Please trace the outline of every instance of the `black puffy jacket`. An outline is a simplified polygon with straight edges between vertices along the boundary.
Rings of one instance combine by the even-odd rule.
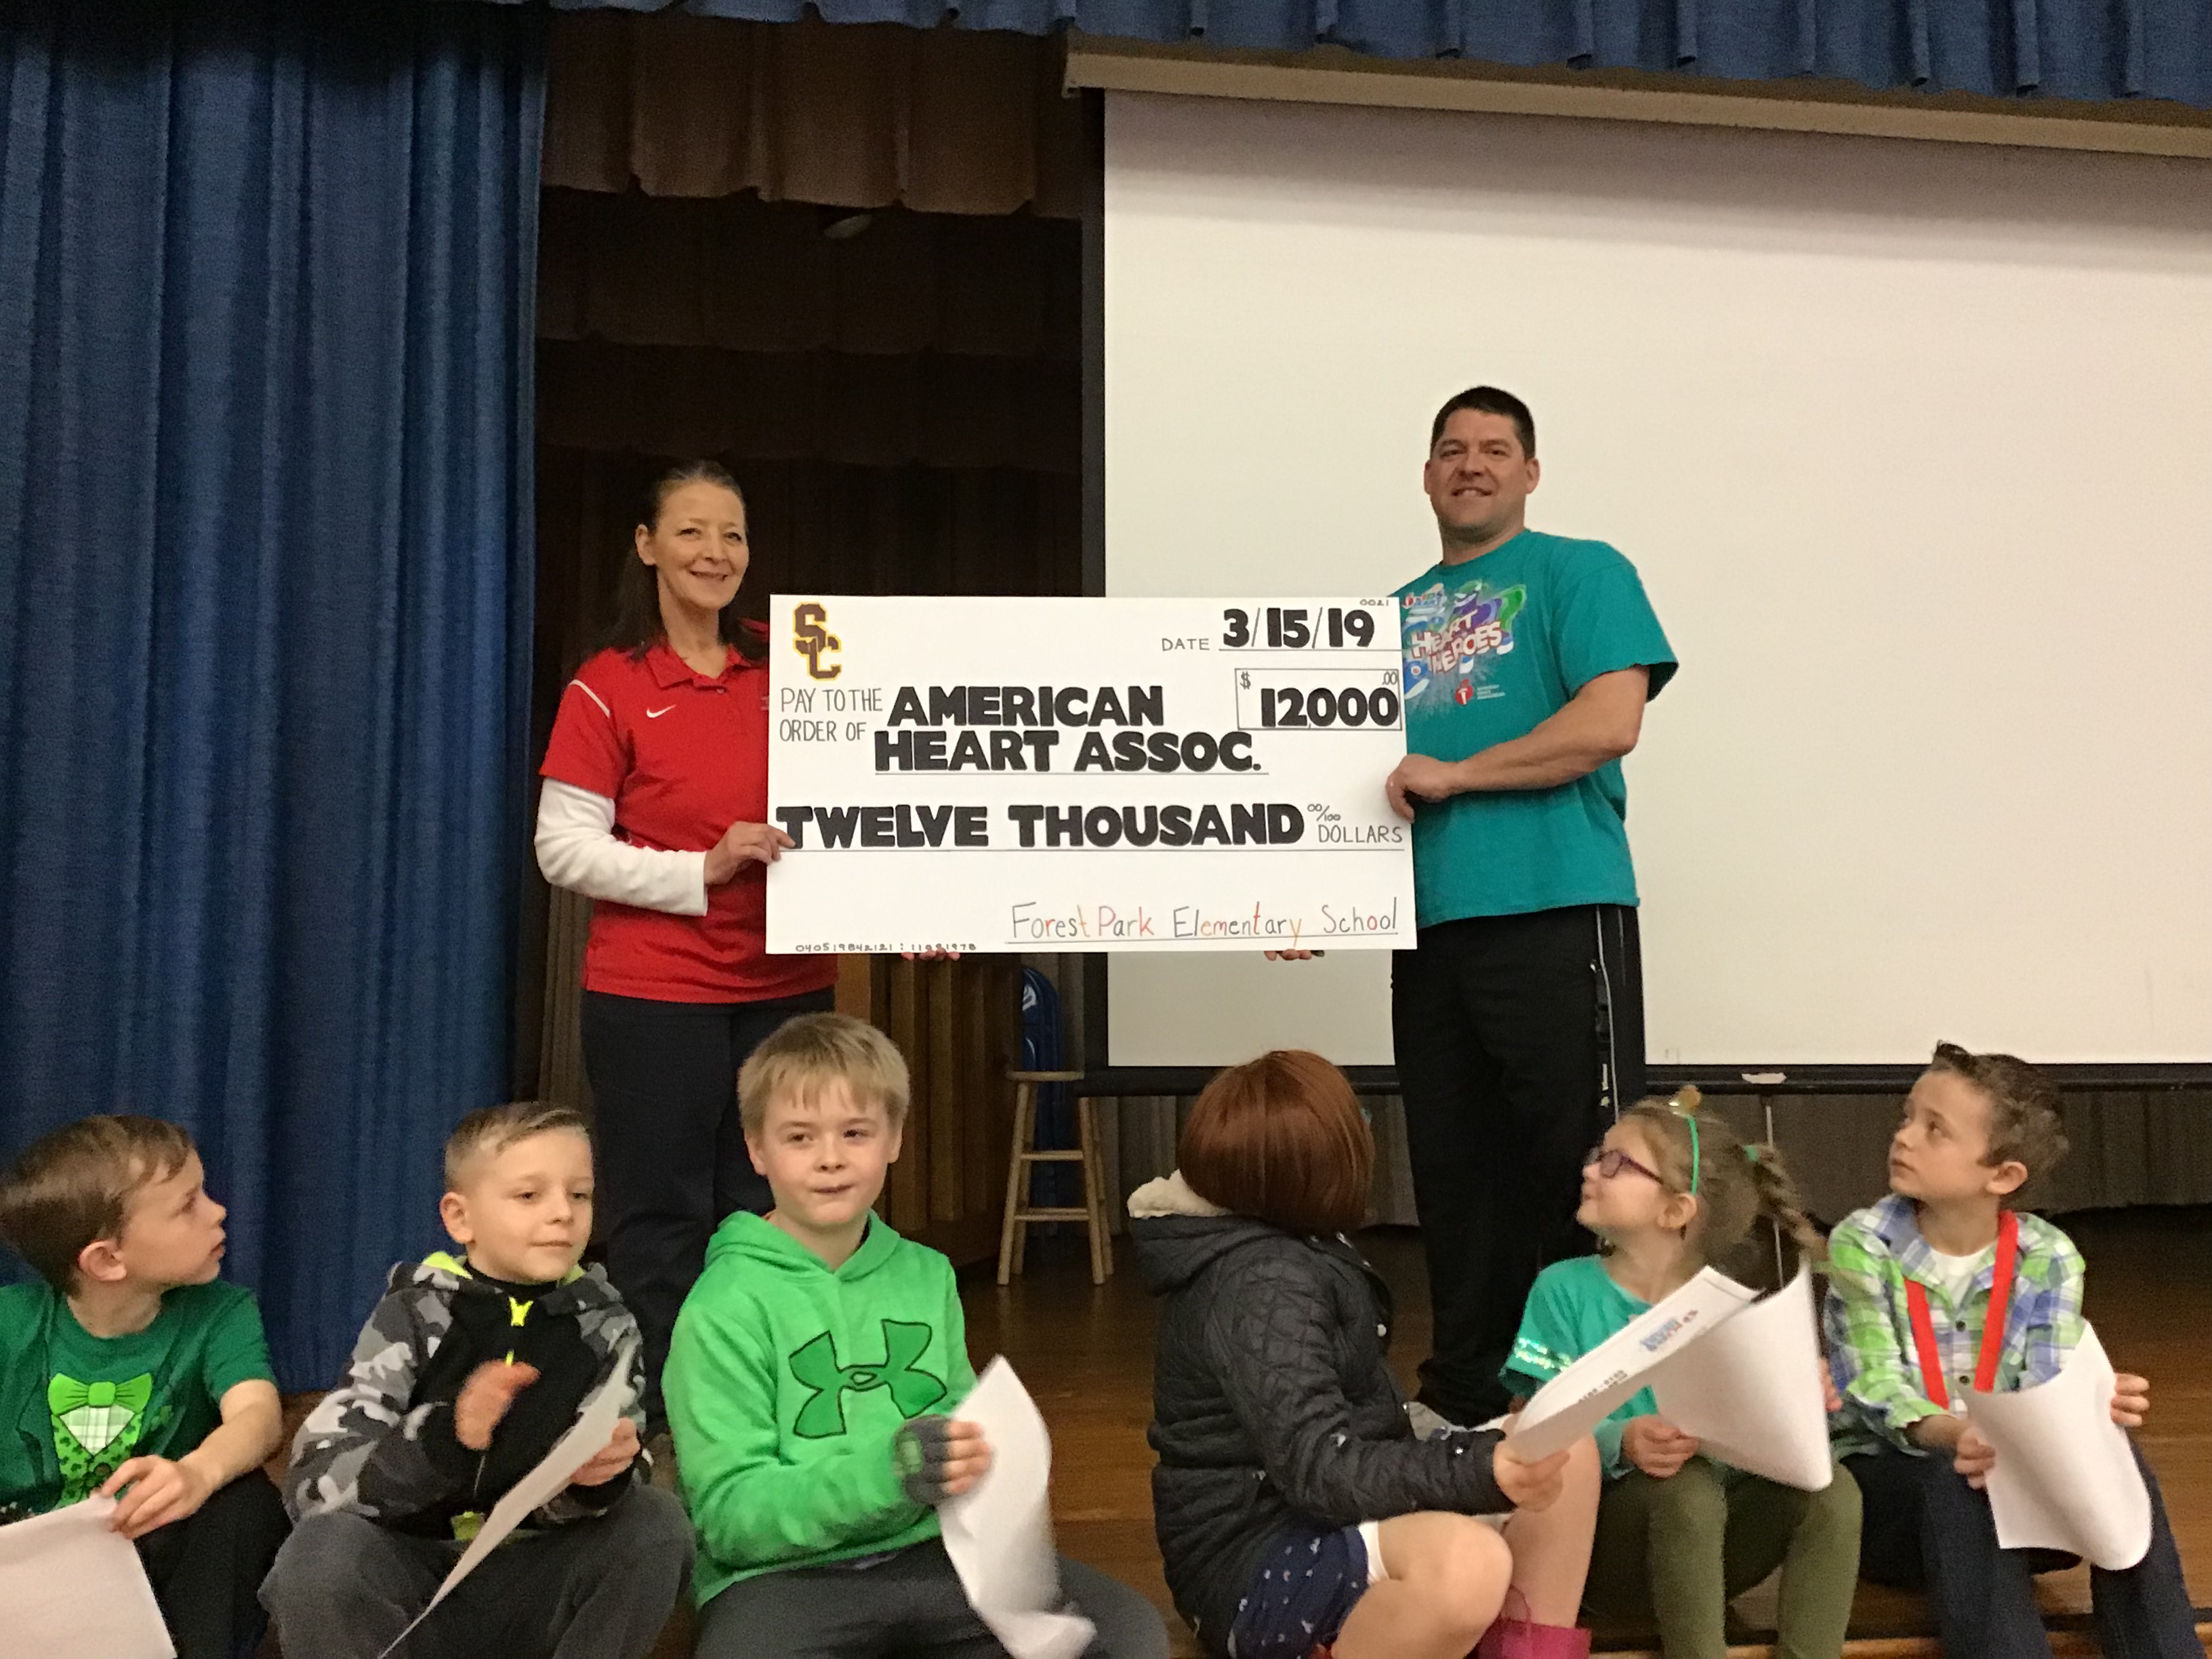
[[[1165,1298],[1157,1338],[1154,1419],[1148,1439],[1160,1459],[1153,1474],[1155,1526],[1174,1602],[1210,1652],[1222,1653],[1237,1607],[1263,1561],[1294,1523],[1339,1527],[1422,1510],[1493,1513],[1510,1507],[1492,1478],[1493,1434],[1467,1434],[1427,1443],[1414,1438],[1386,1357],[1391,1303],[1387,1285],[1346,1240],[1303,1237],[1212,1209],[1175,1175],[1142,1188],[1130,1200],[1132,1237],[1146,1288]]]

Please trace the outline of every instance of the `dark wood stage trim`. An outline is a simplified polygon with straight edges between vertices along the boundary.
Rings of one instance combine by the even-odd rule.
[[[1054,1508],[1060,1549],[1144,1590],[1168,1613],[1177,1656],[1199,1652],[1170,1607],[1151,1525],[1149,1478],[1152,1458],[1144,1436],[1150,1416],[1153,1310],[1137,1279],[1125,1238],[1116,1241],[1116,1274],[1094,1291],[1075,1237],[1048,1238],[1041,1232],[1030,1248],[1029,1273],[1002,1291],[980,1273],[963,1280],[970,1348],[979,1363],[997,1352],[1008,1355],[1037,1400],[1052,1429],[1055,1457]],[[2063,1218],[2090,1262],[2087,1309],[2116,1365],[2152,1379],[2154,1410],[2140,1441],[2159,1475],[2197,1605],[2212,1599],[2212,1211],[2135,1209]],[[1392,1283],[1401,1316],[1393,1356],[1406,1382],[1427,1340],[1425,1279],[1417,1235],[1407,1230],[1375,1229],[1360,1243]],[[1937,1651],[1918,1599],[1863,1586],[1853,1624],[1852,1659],[1921,1659]],[[2041,1581],[2060,1658],[2096,1651],[2087,1629],[2088,1572],[2081,1568]],[[1741,1601],[1746,1655],[1763,1653],[1771,1623],[1765,1589]],[[1601,1632],[1614,1648],[1646,1646],[1648,1632]]]

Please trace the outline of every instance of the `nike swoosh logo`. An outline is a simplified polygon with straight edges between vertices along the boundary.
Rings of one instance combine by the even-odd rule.
[[[672,710],[675,705],[670,705],[659,709],[647,711],[647,718],[651,719],[657,719]]]

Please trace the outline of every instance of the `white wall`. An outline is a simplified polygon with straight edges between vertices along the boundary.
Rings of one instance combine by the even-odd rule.
[[[1433,561],[1436,539],[1417,477],[1434,407],[1466,384],[1500,383],[1534,404],[1546,475],[1530,515],[1538,527],[1612,540],[1637,562],[1683,662],[1629,765],[1654,1062],[1881,1063],[1922,1059],[1938,1036],[2073,1062],[2212,1059],[2212,165],[1859,139],[1113,95],[1107,117],[1106,353],[1109,592],[1120,594],[1389,590]],[[1332,958],[1327,978],[1268,963],[1115,959],[1110,1032],[1115,1063],[1215,1063],[1316,1032],[1342,1063],[1388,1061],[1387,957]]]

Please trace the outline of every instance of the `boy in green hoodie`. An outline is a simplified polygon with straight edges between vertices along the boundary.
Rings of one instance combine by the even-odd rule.
[[[871,1212],[899,1151],[909,1090],[906,1066],[894,1044],[866,1023],[831,1013],[794,1018],[757,1048],[739,1074],[739,1097],[747,1147],[775,1200],[769,1215],[732,1214],[711,1239],[706,1267],[678,1318],[664,1381],[681,1484],[698,1536],[699,1659],[793,1659],[866,1655],[872,1659],[990,1659],[1004,1651],[970,1607],[941,1541],[936,1505],[973,1487],[990,1466],[981,1430],[949,1416],[974,1385],[953,1267],[943,1255],[902,1238]],[[1062,1558],[1062,1588],[1097,1629],[1092,1659],[1165,1659],[1166,1630],[1157,1612],[1127,1588]]]

